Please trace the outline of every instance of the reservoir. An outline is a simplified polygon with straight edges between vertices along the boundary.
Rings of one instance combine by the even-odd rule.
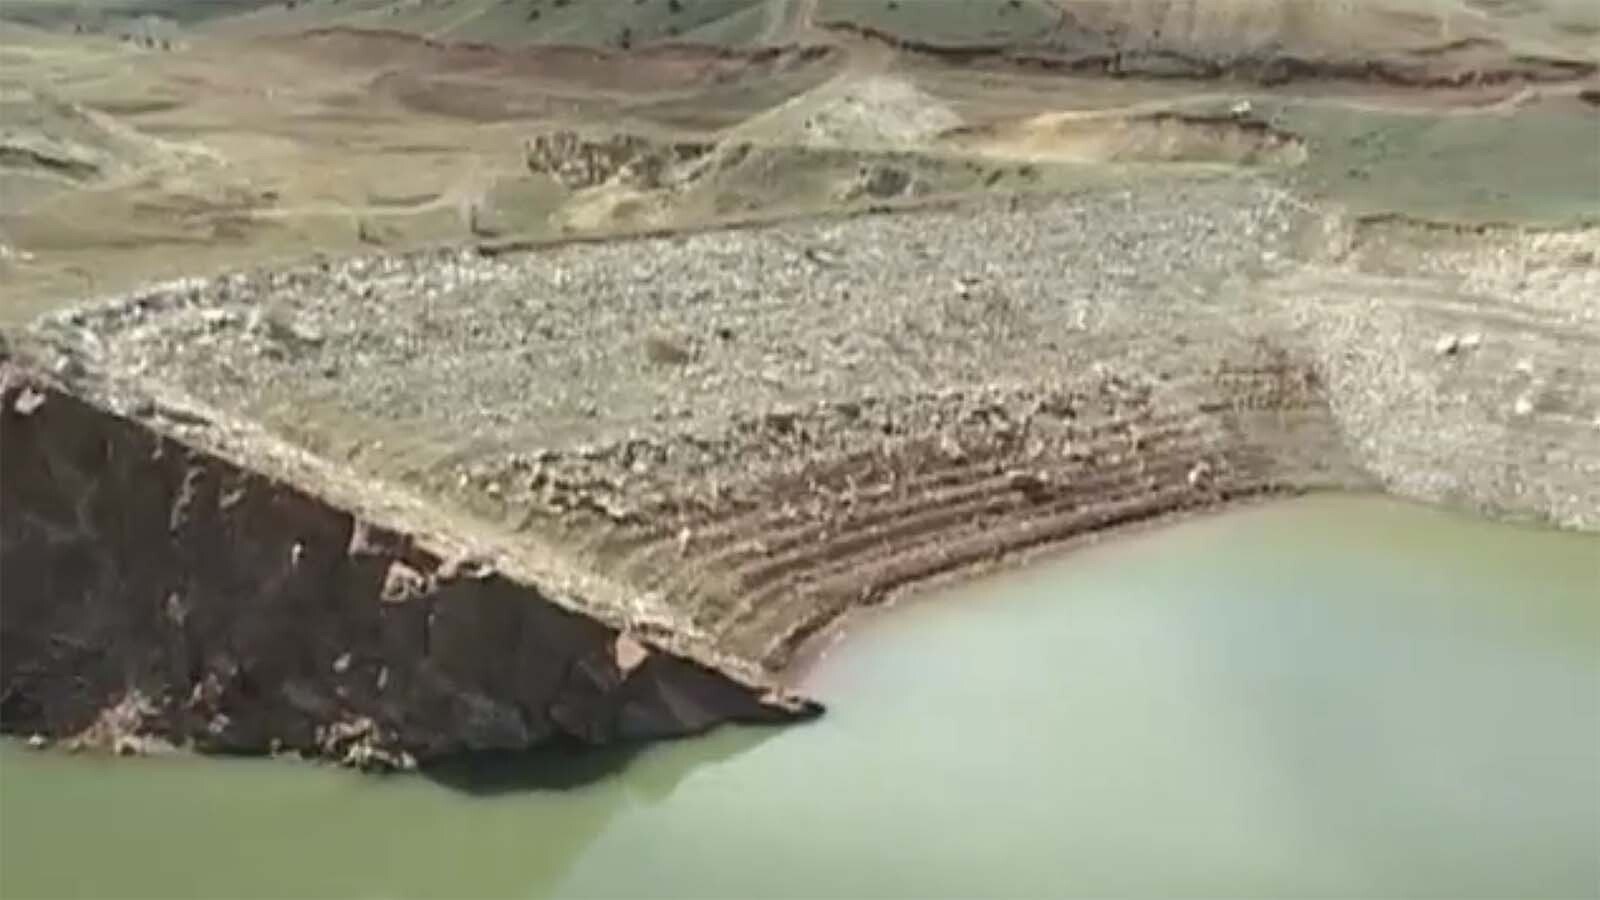
[[[805,688],[830,706],[817,723],[782,729],[732,729],[655,747],[479,761],[418,776],[372,777],[298,762],[191,758],[93,759],[0,744],[0,895],[134,897],[981,896],[1595,897],[1600,880],[1600,538],[1491,523],[1374,497],[1314,496],[1195,519],[1087,546],[996,577],[936,590],[858,623],[810,670]]]

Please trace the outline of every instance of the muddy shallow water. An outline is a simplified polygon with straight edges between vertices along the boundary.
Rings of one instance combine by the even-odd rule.
[[[647,750],[483,763],[422,778],[365,778],[327,768],[253,760],[95,760],[0,747],[0,894],[157,896],[958,895],[1593,896],[1600,888],[1600,539],[1490,524],[1370,497],[1316,497],[1228,513],[1093,547],[1007,575],[943,591],[860,625],[813,670],[809,689],[830,702],[830,714],[813,725],[781,730],[735,729]]]

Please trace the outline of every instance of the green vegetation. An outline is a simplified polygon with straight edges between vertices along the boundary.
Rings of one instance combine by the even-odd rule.
[[[681,39],[694,39],[702,32],[723,32],[730,38],[729,43],[743,43],[758,36],[758,30],[749,26],[751,12],[759,12],[763,0],[487,0],[475,3],[470,1],[452,4],[464,21],[443,31],[443,36],[472,41],[498,42],[513,34],[526,41],[622,46]],[[476,15],[468,12],[477,6]]]
[[[254,15],[243,17],[238,24],[253,30],[273,32],[335,26],[407,31],[439,39],[507,45],[566,44],[628,48],[653,43],[687,41],[736,46],[773,41],[785,20],[786,3],[781,0],[420,0],[294,0],[264,7]]]
[[[1567,112],[1536,108],[1519,110],[1509,120],[1493,115],[1446,117],[1318,105],[1288,108],[1273,118],[1277,124],[1304,137],[1312,146],[1304,172],[1309,187],[1363,214],[1403,213],[1424,218],[1471,222],[1571,223],[1600,221],[1600,176],[1595,167],[1596,128],[1593,120]]]
[[[153,17],[191,27],[220,20],[249,30],[275,32],[338,26],[398,30],[455,40],[501,44],[560,43],[624,48],[652,42],[688,41],[736,46],[775,41],[788,20],[789,0],[8,0],[0,6],[0,19],[50,29],[116,30],[123,23]]]
[[[886,33],[911,41],[945,44],[975,44],[1025,42],[1040,39],[1057,26],[1063,16],[1060,6],[1047,0],[819,0],[816,18],[819,23],[845,23]]]
[[[150,17],[165,19],[184,24],[192,24],[251,11],[269,4],[263,0],[5,0],[0,6],[0,20],[48,28],[94,27],[106,23]]]

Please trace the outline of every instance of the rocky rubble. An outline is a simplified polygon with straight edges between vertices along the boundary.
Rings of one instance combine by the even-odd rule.
[[[1338,261],[1324,260],[1263,284],[1261,290],[1289,324],[1292,343],[1328,375],[1330,400],[1360,464],[1398,494],[1471,509],[1482,514],[1585,529],[1600,528],[1600,307],[1600,232],[1425,228],[1375,221],[1337,239]]]
[[[638,136],[621,134],[587,136],[568,128],[536,135],[526,143],[526,160],[530,171],[549,175],[567,189],[576,190],[615,181],[634,187],[659,188],[670,172],[707,154],[715,145],[705,142],[654,142]]]
[[[359,762],[548,740],[673,732],[752,708],[809,637],[850,611],[935,579],[957,577],[1112,528],[1265,494],[1320,489],[1370,489],[1592,529],[1600,516],[1600,387],[1593,233],[1463,235],[1345,221],[1257,178],[1221,176],[1157,181],[1063,197],[993,198],[946,209],[493,254],[466,249],[357,259],[175,283],[47,319],[25,336],[31,360],[72,385],[115,379],[143,387],[128,412],[162,432],[214,436],[223,409],[309,459],[374,490],[412,495],[439,533],[471,533],[496,549],[490,569],[387,552],[357,565],[357,585],[235,601],[218,628],[263,628],[252,612],[308,595],[266,619],[286,652],[306,641],[291,621],[340,638],[275,669],[216,659],[139,689],[163,700],[157,730],[201,742],[221,712],[220,740],[258,748],[276,740]],[[80,476],[6,481],[54,487],[20,507],[8,497],[7,553],[44,538],[9,510],[39,508],[65,523]],[[250,542],[219,548],[215,572],[246,571],[265,584],[291,584],[296,543],[286,537],[259,562]],[[61,688],[52,722],[83,729],[127,694],[114,678],[79,695]],[[6,605],[7,635],[81,631],[83,612]],[[388,649],[385,622],[434,617],[420,648]],[[299,559],[346,558],[355,528],[330,511],[329,540]],[[532,645],[554,647],[562,674],[518,675]],[[151,610],[107,594],[107,615],[146,623]],[[287,711],[270,728],[227,711],[256,706]],[[94,529],[60,526],[67,546],[87,546]],[[354,603],[343,624],[305,615]],[[183,496],[181,466],[159,481]],[[251,465],[251,441],[234,441],[235,458]],[[38,645],[5,660],[40,660]]]

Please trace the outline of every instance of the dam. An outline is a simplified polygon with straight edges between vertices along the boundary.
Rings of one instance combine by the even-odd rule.
[[[1380,491],[1502,518],[1586,530],[1600,523],[1600,311],[1582,300],[1600,288],[1594,231],[1456,230],[1345,220],[1258,176],[1228,174],[1096,187],[1062,197],[992,198],[933,208],[611,242],[419,252],[187,280],[47,316],[15,339],[5,383],[5,727],[16,734],[134,751],[169,743],[236,752],[290,750],[376,767],[404,767],[470,750],[514,750],[568,737],[591,743],[698,732],[719,721],[806,718],[818,710],[790,684],[795,655],[860,610],[1119,528],[1269,495],[1329,490]]]
[[[309,0],[95,5],[19,0],[0,6],[0,893],[3,897],[1233,896],[1240,897],[1600,897],[1600,42],[1600,5],[1580,0],[1009,0],[905,3],[826,0]]]

